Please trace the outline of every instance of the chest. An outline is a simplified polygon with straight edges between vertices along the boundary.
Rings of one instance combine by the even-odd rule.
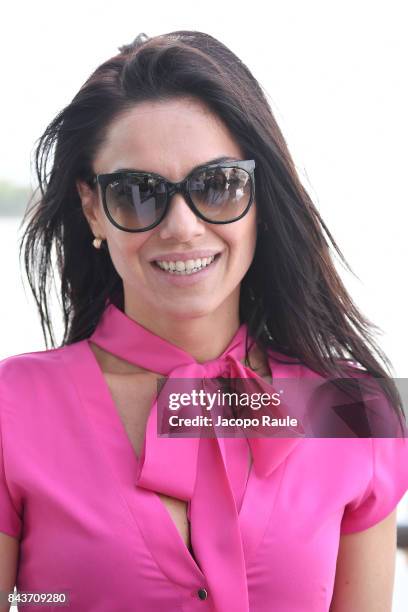
[[[147,422],[152,404],[157,393],[157,379],[161,376],[150,372],[148,373],[116,374],[106,373],[104,375],[116,408],[130,442],[137,457],[141,456]],[[190,537],[190,526],[187,515],[187,503],[183,500],[157,493],[178,530],[183,541],[192,553]],[[252,461],[248,446],[248,476]]]

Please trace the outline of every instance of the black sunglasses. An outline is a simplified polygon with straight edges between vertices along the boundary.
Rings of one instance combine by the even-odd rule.
[[[113,173],[95,175],[91,180],[91,186],[100,185],[102,196],[102,202],[105,213],[112,224],[123,231],[140,232],[152,229],[162,221],[167,213],[171,197],[177,192],[182,193],[189,207],[198,217],[206,222],[216,224],[225,224],[239,220],[248,212],[255,197],[254,160],[245,160],[211,164],[194,169],[184,180],[174,183],[157,174],[139,171],[121,171]]]

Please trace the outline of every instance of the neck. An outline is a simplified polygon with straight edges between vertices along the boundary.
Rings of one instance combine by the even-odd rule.
[[[157,312],[142,310],[139,305],[127,300],[125,295],[124,307],[125,314],[153,333],[180,348],[192,356],[197,362],[202,363],[219,357],[229,344],[240,326],[239,315],[239,301],[237,301],[234,309],[230,303],[225,302],[217,309],[211,313],[195,317],[176,317]]]

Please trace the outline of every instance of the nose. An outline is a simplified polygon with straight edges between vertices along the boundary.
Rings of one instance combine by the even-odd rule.
[[[164,240],[174,239],[174,241],[183,242],[188,241],[205,233],[204,221],[197,217],[188,205],[183,195],[177,192],[171,198],[169,205],[169,209],[165,217],[158,227],[160,238]]]

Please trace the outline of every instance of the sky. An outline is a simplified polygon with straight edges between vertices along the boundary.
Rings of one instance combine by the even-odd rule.
[[[200,30],[217,37],[244,61],[262,86],[287,142],[300,176],[358,279],[344,273],[343,278],[364,313],[384,330],[383,346],[391,355],[401,376],[408,374],[405,350],[408,300],[405,278],[407,258],[407,158],[408,124],[406,113],[408,106],[407,69],[406,2],[351,1],[336,2],[312,0],[306,2],[286,0],[263,2],[160,2],[153,0],[145,4],[118,0],[114,3],[40,1],[9,4],[3,9],[2,32],[0,39],[2,88],[0,104],[0,179],[22,184],[35,184],[32,163],[35,143],[51,120],[73,97],[92,71],[101,63],[117,53],[118,46],[129,43],[142,31],[151,36],[181,29]]]

